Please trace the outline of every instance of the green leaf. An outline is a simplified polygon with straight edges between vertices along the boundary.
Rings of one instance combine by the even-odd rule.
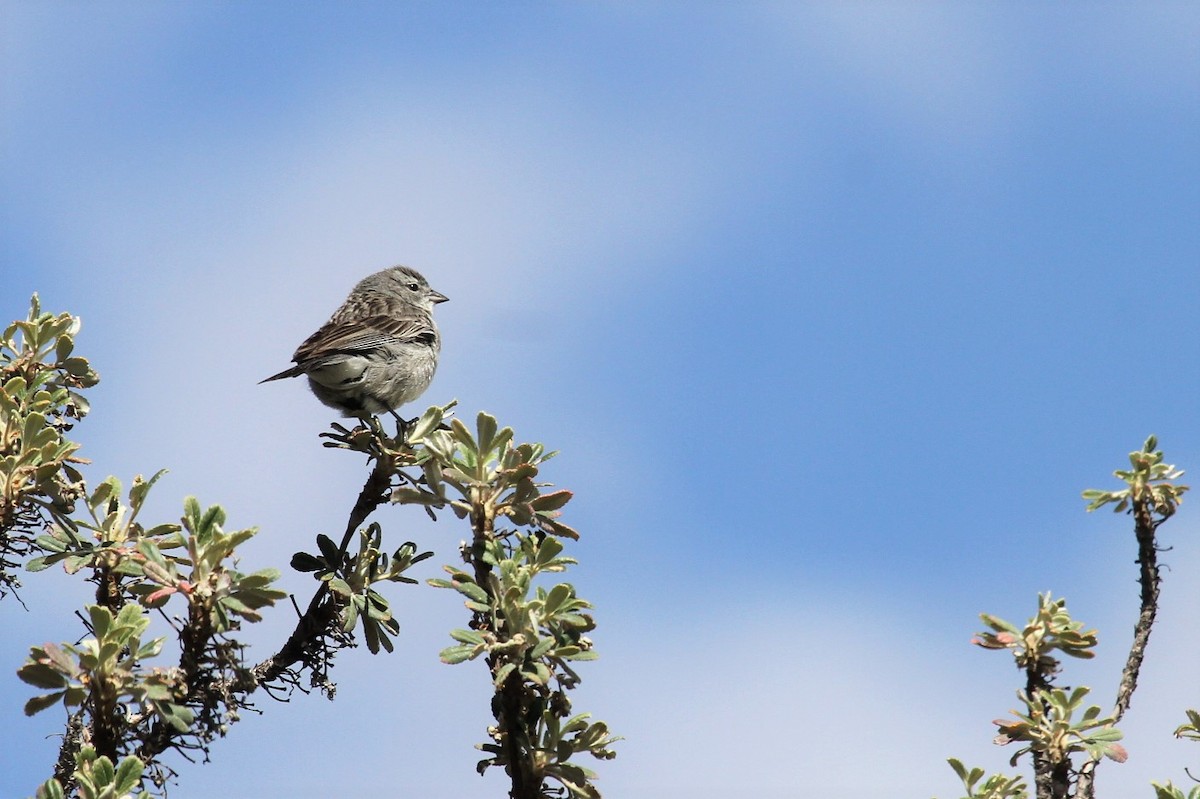
[[[409,487],[403,487],[392,490],[391,501],[395,504],[417,504],[441,508],[445,503],[445,499],[431,492]]]
[[[87,375],[89,371],[89,364],[86,358],[79,357],[68,357],[62,364],[63,368],[71,375],[75,377],[82,377]]]
[[[1088,737],[1090,740],[1100,742],[1108,742],[1117,741],[1123,739],[1123,733],[1118,729],[1114,727],[1108,727],[1092,732]]]
[[[55,349],[55,358],[57,363],[61,364],[65,359],[69,357],[74,347],[73,337],[69,333],[64,333],[57,338]]]
[[[161,469],[148,480],[142,480],[141,476],[136,477],[129,491],[129,499],[131,504],[134,508],[138,508],[143,504],[146,494],[161,477],[169,471],[165,469]]]
[[[553,519],[543,519],[541,523],[543,527],[553,534],[562,537],[578,540],[580,536],[578,532],[569,526]]]
[[[546,538],[540,544],[537,551],[536,564],[539,568],[545,566],[549,563],[563,551],[564,547],[561,541],[554,538]]]
[[[1020,637],[1021,630],[1015,625],[1005,620],[990,614],[980,613],[980,618],[983,622],[994,630],[1007,632]]]
[[[486,603],[489,597],[486,591],[476,583],[455,581],[452,585],[455,589],[472,600],[482,603]]]
[[[198,501],[195,496],[187,496],[184,501],[184,514],[183,519],[184,527],[190,532],[194,534],[198,528],[200,521],[201,509]]]
[[[464,453],[478,454],[479,451],[475,441],[468,429],[458,418],[451,420],[451,432],[454,438],[458,440]]]
[[[410,565],[416,564],[429,558],[435,554],[431,551],[427,551],[425,552],[419,553],[412,556],[409,561]],[[406,542],[405,546],[407,546],[414,550],[416,545],[412,542]]]
[[[314,572],[328,568],[328,563],[324,560],[305,552],[296,552],[292,557],[290,563],[292,569],[301,572]]]
[[[444,412],[439,406],[433,406],[428,408],[408,433],[408,442],[413,443],[421,442],[429,433],[437,428],[441,424],[444,417]]]
[[[20,396],[25,394],[27,390],[27,382],[22,376],[14,376],[4,384],[2,394],[12,397]]]
[[[568,626],[584,628],[590,629],[592,625],[591,619],[587,615],[572,613],[566,613],[559,616],[558,619],[561,623]]]
[[[331,566],[338,566],[340,559],[339,547],[327,536],[320,533],[317,537],[317,544],[322,555]]]
[[[97,639],[101,639],[106,636],[112,621],[112,614],[107,608],[97,605],[89,605],[86,609],[89,615],[93,633]]]
[[[373,654],[378,654],[380,647],[381,638],[382,638],[378,624],[368,617],[363,617],[362,631],[369,651]]]
[[[115,769],[111,760],[106,756],[101,756],[94,761],[92,765],[92,773],[98,786],[111,786],[115,778]]]
[[[46,427],[46,418],[42,413],[33,412],[28,415],[25,420],[22,436],[25,442],[29,442],[33,440],[37,433]]]
[[[32,716],[39,712],[57,704],[67,691],[59,691],[53,693],[30,698],[24,705],[24,714],[27,716]]]
[[[564,489],[550,493],[541,495],[529,502],[535,510],[541,512],[547,512],[560,509],[568,503],[573,496],[572,492]]]
[[[126,603],[120,608],[115,617],[116,625],[123,627],[135,627],[140,626],[145,627],[142,623],[144,619],[144,613],[142,608],[135,603]]]
[[[453,639],[465,644],[480,645],[486,644],[484,638],[478,631],[463,629],[455,629],[450,631],[450,635]]]
[[[178,532],[182,529],[179,525],[173,524],[162,524],[152,527],[143,534],[143,538],[154,538],[159,539]],[[169,541],[159,541],[159,545],[164,548],[173,548],[181,545],[180,543]]]
[[[471,659],[478,654],[482,650],[478,647],[464,644],[462,645],[452,646],[442,650],[439,654],[439,659],[444,663],[451,665],[463,662]]]
[[[388,635],[381,632],[379,636],[379,642],[384,650],[390,653],[394,651],[394,646]],[[387,627],[387,625],[381,625],[381,628],[387,630],[393,634],[396,632]]]
[[[548,616],[554,615],[573,594],[573,588],[570,584],[560,583],[551,588],[544,601],[544,613]]]
[[[114,784],[114,791],[119,796],[132,792],[139,782],[144,768],[143,762],[135,756],[127,756],[122,759],[116,769]]]
[[[25,570],[32,573],[38,572],[44,570],[57,561],[62,560],[64,556],[59,555],[53,556],[43,556],[34,558],[28,561],[25,566]]]
[[[147,642],[139,647],[136,653],[137,659],[142,660],[148,659],[157,656],[161,651],[165,642],[165,637],[160,637]]]
[[[359,601],[360,597],[355,596],[347,605],[345,611],[345,619],[342,626],[343,631],[348,632],[353,631],[358,620],[359,614]]]
[[[521,669],[523,675],[533,682],[543,686],[547,685],[552,677],[550,669],[544,664],[540,662],[535,662]]]
[[[206,510],[200,520],[199,527],[195,534],[201,538],[208,538],[212,536],[221,525],[223,525],[226,519],[226,515],[222,507],[218,505],[213,505]]]
[[[231,595],[222,598],[219,602],[229,610],[239,615],[256,615],[253,608],[245,604],[239,597]]]
[[[495,417],[481,411],[477,416],[477,429],[478,451],[483,458],[492,448],[498,425]]]
[[[73,390],[67,392],[71,404],[75,406],[75,413],[80,418],[85,417],[90,411],[90,402],[84,396]]]
[[[529,650],[528,657],[531,659],[536,659],[543,656],[555,646],[555,639],[547,637],[539,640],[533,648]]]
[[[511,661],[503,664],[495,673],[493,681],[496,688],[500,688],[516,668],[517,664]]]
[[[62,786],[57,780],[52,778],[38,787],[35,799],[66,799]]]
[[[180,733],[185,733],[189,732],[191,722],[194,718],[192,711],[185,707],[165,702],[156,704],[156,710],[164,722]]]
[[[389,606],[386,600],[380,595],[373,591],[369,591],[367,596],[368,602],[366,607],[369,614],[372,618],[381,622],[385,622],[392,619]]]
[[[279,570],[272,568],[267,568],[258,570],[252,574],[243,576],[238,582],[240,590],[247,590],[263,588],[269,585],[280,577]]]
[[[24,682],[37,688],[44,689],[60,689],[68,686],[68,678],[63,674],[46,663],[27,663],[18,670],[18,677]]]

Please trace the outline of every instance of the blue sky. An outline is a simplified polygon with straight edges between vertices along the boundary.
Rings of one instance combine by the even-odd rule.
[[[81,435],[96,479],[172,469],[152,499],[159,519],[177,518],[185,494],[226,505],[232,526],[261,526],[243,566],[281,565],[317,533],[338,530],[362,480],[361,463],[317,444],[330,415],[298,382],[261,385],[364,275],[395,262],[416,266],[452,301],[437,308],[446,346],[428,401],[489,410],[527,439],[561,450],[548,478],[576,491],[567,519],[583,532],[575,583],[597,605],[599,662],[586,667],[578,704],[627,737],[598,783],[609,797],[958,796],[948,755],[998,769],[1011,753],[991,744],[991,722],[1012,708],[1019,675],[1002,656],[969,647],[980,610],[1023,622],[1044,590],[1067,596],[1075,616],[1101,630],[1101,657],[1066,674],[1110,700],[1135,614],[1134,540],[1124,517],[1085,515],[1079,490],[1103,485],[1149,432],[1158,434],[1170,461],[1200,470],[1200,336],[1200,10],[1188,3],[437,4],[119,3],[103,5],[0,1],[0,302],[6,319],[24,314],[30,292],[85,319],[80,345],[103,375]],[[503,785],[472,770],[488,715],[481,669],[435,662],[463,613],[451,596],[428,589],[395,592],[403,631],[396,655],[342,654],[336,702],[304,696],[236,726],[203,767],[183,763],[173,795],[497,797]],[[1171,550],[1161,620],[1127,724],[1129,763],[1102,767],[1101,791],[1148,797],[1150,779],[1181,781],[1200,754],[1169,738],[1196,694],[1198,525],[1190,502],[1162,532]],[[12,675],[30,645],[77,635],[69,610],[87,591],[61,576],[41,575],[23,593],[31,612],[2,603],[3,796],[28,795],[50,770],[58,717],[19,715],[28,691]],[[448,562],[465,530],[396,508],[378,516],[397,543],[410,537]],[[288,626],[286,610],[247,635],[264,657]],[[288,574],[284,587],[306,597],[307,578]]]

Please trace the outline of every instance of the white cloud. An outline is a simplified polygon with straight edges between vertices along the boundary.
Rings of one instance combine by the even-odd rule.
[[[861,100],[944,153],[944,148],[972,150],[1005,134],[1009,127],[1008,118],[1019,99],[1010,66],[1004,62],[1002,33],[982,7],[948,3],[910,3],[874,4],[850,2],[803,5],[778,4],[763,16],[778,45],[819,55],[829,69],[825,89],[842,91],[851,105]]]

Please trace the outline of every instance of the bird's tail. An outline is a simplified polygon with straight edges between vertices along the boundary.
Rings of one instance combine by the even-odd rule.
[[[305,371],[298,365],[293,365],[293,366],[267,378],[260,381],[259,384],[280,379],[300,376]]]

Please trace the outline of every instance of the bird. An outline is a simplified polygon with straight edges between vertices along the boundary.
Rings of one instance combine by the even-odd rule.
[[[361,280],[327,322],[298,346],[293,356],[294,365],[259,382],[266,382],[305,375],[316,398],[327,406],[341,411],[343,416],[364,418],[387,411],[395,415],[397,408],[418,398],[429,387],[436,369],[441,346],[441,336],[432,316],[433,307],[449,298],[430,287],[425,277],[410,267],[399,265],[379,271]]]

